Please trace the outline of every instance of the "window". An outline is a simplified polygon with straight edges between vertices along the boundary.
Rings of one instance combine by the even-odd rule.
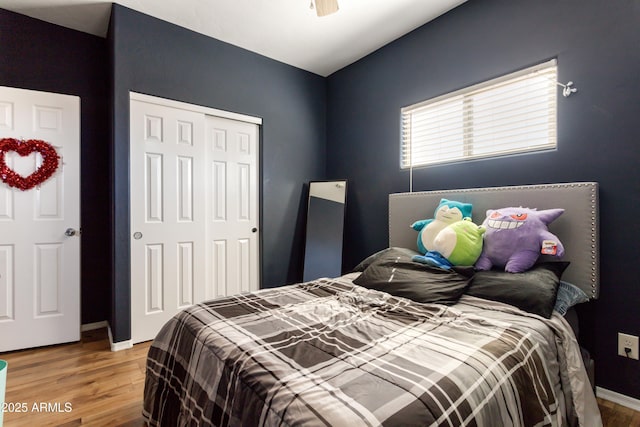
[[[557,143],[556,128],[557,60],[553,60],[527,69],[434,98],[402,109],[402,128],[401,167],[405,168],[556,148]]]

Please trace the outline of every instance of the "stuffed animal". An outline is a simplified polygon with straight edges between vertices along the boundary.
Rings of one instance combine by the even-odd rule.
[[[424,255],[417,255],[413,257],[414,261],[446,269],[448,269],[452,266],[469,266],[474,265],[481,253],[483,245],[483,235],[486,231],[483,226],[479,226],[473,223],[470,218],[467,217],[462,220],[452,223],[441,230],[434,239],[434,250],[428,252]]]
[[[552,255],[561,258],[564,254],[564,248],[558,237],[548,231],[547,226],[564,212],[564,209],[558,209],[540,210],[518,207],[509,207],[496,210],[488,210],[483,225],[486,229],[484,237],[484,246],[481,254],[475,265],[477,270],[489,270],[494,267],[504,268],[505,271],[514,273],[526,271],[534,265],[540,254]]]
[[[469,217],[452,224],[440,231],[434,240],[435,250],[442,254],[446,258],[454,265],[459,266],[469,266],[473,265],[479,257],[481,253],[483,245],[483,236],[486,231],[485,226],[479,226],[473,223]]]
[[[410,226],[414,229],[419,232],[417,240],[418,251],[424,254],[431,250],[434,250],[434,239],[439,232],[447,226],[464,218],[471,218],[472,212],[472,206],[471,204],[452,201],[442,198],[434,213],[434,218],[417,221]]]

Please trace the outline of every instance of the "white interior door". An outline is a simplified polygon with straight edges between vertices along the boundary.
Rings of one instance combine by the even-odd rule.
[[[259,288],[258,223],[258,125],[231,119],[207,116],[208,156],[210,160],[209,175],[211,202],[209,221],[212,231],[210,241],[211,246],[209,267],[212,287],[208,297],[215,297],[256,290]]]
[[[80,229],[80,98],[73,96],[0,87],[0,138],[29,139],[43,140],[56,148],[61,160],[55,174],[39,186],[23,191],[0,182],[0,352],[80,340],[80,234],[72,232]],[[36,152],[23,156],[11,151],[5,155],[7,165],[25,178],[30,175],[41,165],[42,156]],[[64,232],[70,228],[70,237]]]
[[[232,126],[231,130],[217,125],[217,121],[208,117],[205,108],[132,93],[130,130],[131,216],[131,271],[132,343],[153,339],[164,323],[180,310],[209,298],[258,288],[257,213],[257,125],[253,124],[250,131],[237,126],[234,119],[224,126]]]

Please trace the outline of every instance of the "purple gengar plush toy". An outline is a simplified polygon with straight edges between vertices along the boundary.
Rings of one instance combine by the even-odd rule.
[[[482,252],[474,267],[479,270],[489,270],[493,267],[503,267],[506,272],[516,273],[526,271],[534,265],[540,254],[553,255],[561,258],[564,254],[564,248],[558,237],[548,231],[547,226],[564,212],[564,209],[553,209],[538,211],[534,209],[510,207],[496,210],[488,210],[486,218],[482,225],[486,228]]]

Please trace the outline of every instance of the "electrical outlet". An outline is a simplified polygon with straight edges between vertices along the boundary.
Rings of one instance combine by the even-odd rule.
[[[639,338],[640,337],[622,333],[618,333],[618,355],[626,357],[637,360],[639,359]],[[628,354],[625,352],[625,348],[629,348],[631,350]]]

